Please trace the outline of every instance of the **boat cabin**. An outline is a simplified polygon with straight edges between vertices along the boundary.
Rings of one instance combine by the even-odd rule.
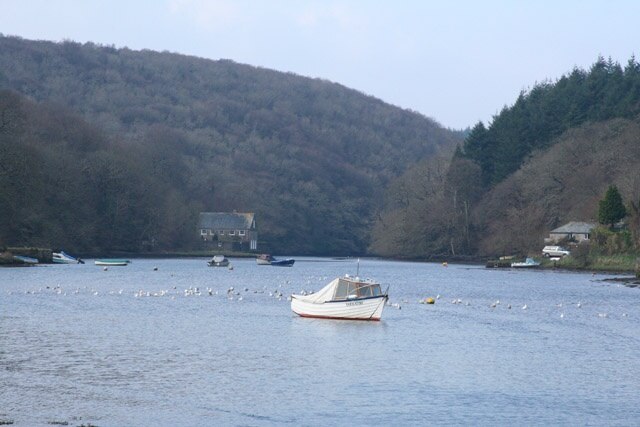
[[[382,295],[380,284],[368,281],[364,282],[347,278],[340,278],[338,284],[335,289],[333,300],[342,300],[372,297]]]

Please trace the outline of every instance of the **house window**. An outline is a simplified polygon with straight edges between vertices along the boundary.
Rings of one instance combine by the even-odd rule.
[[[220,235],[224,235],[225,234],[224,230],[220,230],[219,233]]]
[[[229,235],[233,236],[234,234],[235,236],[235,230],[230,230],[229,233]]]
[[[212,235],[216,234],[215,233],[214,230],[209,230],[209,234]]]
[[[201,229],[201,235],[203,235],[203,236],[207,234],[207,230],[205,229]]]
[[[245,230],[239,230],[238,232],[239,236],[245,236]]]

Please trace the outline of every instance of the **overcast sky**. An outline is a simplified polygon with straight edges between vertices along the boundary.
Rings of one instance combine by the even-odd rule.
[[[0,0],[0,33],[29,39],[89,41],[119,47],[177,52],[213,59],[227,58],[242,63],[334,81],[401,107],[417,111],[436,120],[446,127],[461,129],[482,120],[486,123],[504,106],[513,104],[520,91],[546,79],[554,80],[575,67],[588,68],[601,55],[625,64],[632,55],[640,56],[640,0],[475,1],[331,0],[103,0]]]

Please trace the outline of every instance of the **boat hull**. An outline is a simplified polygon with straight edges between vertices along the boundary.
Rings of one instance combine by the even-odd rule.
[[[126,266],[131,262],[128,260],[97,260],[94,262],[96,266]]]
[[[334,319],[351,320],[365,320],[380,321],[384,307],[388,297],[384,295],[374,297],[318,303],[308,302],[297,298],[293,294],[291,302],[291,307],[292,311],[302,317]]]
[[[229,262],[222,262],[218,263],[208,262],[208,266],[213,267],[225,267],[229,266]]]
[[[76,260],[60,259],[53,258],[52,261],[55,264],[76,264],[80,263]]]
[[[292,267],[295,262],[295,260],[293,259],[287,259],[283,260],[275,260],[271,261],[270,265],[272,266],[283,267]]]
[[[35,258],[24,256],[19,255],[15,255],[12,257],[16,260],[28,265],[34,265],[39,263],[39,260]]]

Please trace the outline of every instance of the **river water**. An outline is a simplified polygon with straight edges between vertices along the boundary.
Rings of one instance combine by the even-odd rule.
[[[82,425],[106,426],[297,425],[640,425],[640,290],[601,280],[608,276],[579,273],[490,269],[473,266],[397,262],[365,259],[359,263],[360,274],[390,286],[390,301],[380,322],[339,321],[301,318],[291,313],[288,294],[316,290],[337,276],[358,271],[356,261],[302,258],[290,269],[256,265],[254,260],[232,259],[233,269],[207,267],[205,259],[134,260],[129,266],[104,269],[88,261],[86,265],[58,265],[0,270],[0,420],[19,426]],[[433,306],[417,303],[425,297],[439,297]]]

